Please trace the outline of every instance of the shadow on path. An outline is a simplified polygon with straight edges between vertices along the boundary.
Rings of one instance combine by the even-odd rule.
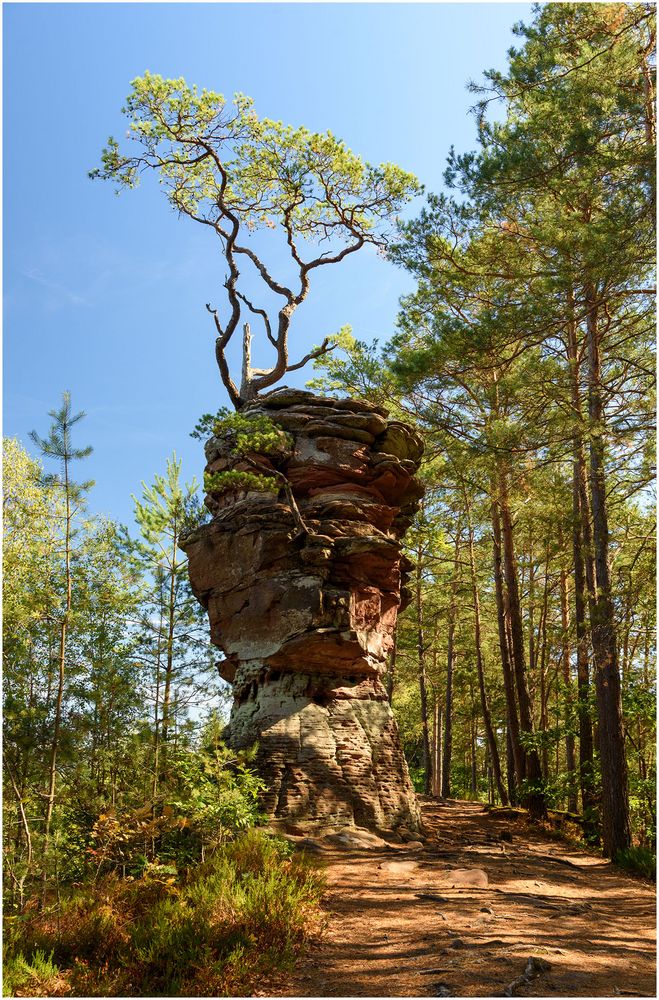
[[[428,837],[423,849],[327,849],[317,855],[327,870],[328,888],[323,903],[328,922],[321,939],[313,941],[294,976],[269,982],[261,995],[301,997],[502,996],[505,986],[522,974],[529,955],[549,961],[551,968],[515,993],[520,996],[655,996],[655,894],[653,885],[623,872],[598,857],[552,839],[526,825],[524,818],[496,816],[475,802],[421,800]],[[487,875],[487,887],[452,888],[452,870],[478,868]],[[503,831],[512,841],[498,840]],[[414,862],[400,868],[398,861]]]

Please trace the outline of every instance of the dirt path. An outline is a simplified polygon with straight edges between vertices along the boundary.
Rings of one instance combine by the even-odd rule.
[[[513,996],[655,996],[655,894],[653,885],[624,873],[597,857],[527,829],[525,822],[490,814],[478,804],[453,801],[439,804],[428,800],[422,806],[429,836],[423,848],[401,845],[359,849],[330,847],[318,854],[327,867],[328,889],[323,903],[329,917],[323,937],[312,945],[295,975],[267,986],[267,995],[331,997],[464,996],[502,996],[506,987],[523,974],[530,955],[538,960],[529,979],[515,984]],[[485,882],[483,875],[459,873],[465,869],[479,869],[487,875],[487,885],[457,886],[460,881]],[[499,840],[501,832],[513,841]]]

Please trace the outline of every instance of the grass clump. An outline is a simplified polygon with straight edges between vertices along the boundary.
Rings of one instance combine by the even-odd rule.
[[[138,996],[210,996],[249,995],[266,974],[290,967],[310,933],[319,927],[319,901],[325,884],[322,874],[302,855],[291,855],[290,844],[253,828],[219,849],[210,859],[174,879],[156,881],[147,876],[133,880],[109,876],[92,885],[70,890],[55,913],[53,908],[15,918],[13,927],[5,942],[5,995]]]

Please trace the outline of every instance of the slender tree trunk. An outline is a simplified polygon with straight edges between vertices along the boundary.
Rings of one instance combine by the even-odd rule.
[[[643,78],[645,139],[646,145],[655,151],[656,157],[656,100],[652,62],[655,46],[655,31],[651,28],[648,32],[648,38],[646,44],[641,50],[641,69]],[[656,228],[656,171],[650,165],[649,177],[651,217]]]
[[[441,793],[441,746],[442,742],[441,729],[441,715],[438,695],[435,688],[433,700],[433,725],[432,729],[433,733],[432,746],[432,771],[431,794],[435,797],[439,797]]]
[[[491,767],[501,801],[504,806],[508,804],[507,794],[502,778],[499,753],[486,695],[482,646],[482,640],[480,602],[476,572],[474,550],[474,536],[468,499],[465,494],[464,498],[467,514],[468,546],[474,616],[476,660],[481,704],[481,710],[488,744]]]
[[[44,827],[44,857],[47,857],[49,851],[51,826],[56,792],[57,758],[60,738],[65,672],[67,632],[72,602],[71,553],[71,495],[68,458],[66,452],[63,459],[66,512],[65,527],[65,575],[66,593],[65,608],[60,627],[58,680],[55,707],[55,717],[49,763],[49,783],[46,804]],[[66,436],[66,425],[64,425],[64,433]]]
[[[439,698],[436,703],[437,723],[437,737],[435,763],[436,773],[436,791],[435,793],[438,797],[442,795],[443,779],[443,740],[442,736],[443,730],[443,715],[440,704]]]
[[[6,768],[15,794],[16,800],[17,812],[20,819],[19,829],[24,830],[27,850],[27,861],[28,869],[31,865],[33,852],[31,833],[25,808],[23,795],[15,779],[13,772],[6,759],[3,754],[3,762]],[[18,843],[20,847],[20,839]]]
[[[449,612],[447,648],[447,666],[445,700],[445,713],[442,772],[441,794],[443,798],[451,798],[451,770],[452,736],[453,690],[454,644],[454,616],[452,607]]]
[[[499,478],[499,500],[502,530],[504,574],[509,607],[512,645],[511,650],[519,708],[520,732],[529,741],[533,741],[534,733],[531,704],[527,681],[522,622],[514,545],[512,517],[509,505],[505,470],[500,469]],[[527,798],[529,813],[532,818],[538,819],[546,817],[546,807],[540,762],[536,748],[526,749],[526,778],[529,785],[529,793]]]
[[[606,856],[614,857],[618,851],[628,848],[631,842],[628,796],[628,781],[622,713],[620,680],[617,656],[617,643],[609,568],[609,536],[606,500],[604,409],[602,399],[597,294],[594,286],[586,286],[588,354],[588,401],[590,440],[589,454],[593,525],[593,536],[597,590],[590,611],[592,640],[596,671],[595,677],[598,707],[600,761],[602,774],[602,818],[603,848]]]
[[[571,648],[569,630],[569,602],[567,572],[561,568],[560,575],[561,620],[562,634],[562,656],[563,680],[565,687],[564,717],[565,731],[565,747],[566,769],[569,775],[567,808],[569,812],[577,813],[577,802],[575,778],[576,770],[574,736],[572,732],[573,700],[571,669]]]
[[[547,546],[545,562],[543,600],[538,628],[537,645],[539,652],[539,670],[541,682],[541,706],[539,727],[542,735],[542,745],[541,756],[543,777],[546,782],[549,778],[549,768],[547,734],[549,727],[549,704],[550,686],[548,682],[548,654],[547,627],[549,587],[549,552]]]
[[[471,798],[475,800],[477,797],[477,736],[476,709],[473,688],[470,684],[471,709],[470,730],[470,790]]]
[[[508,723],[506,726],[506,756],[507,778],[507,790],[509,802],[512,806],[517,804],[517,789],[515,773],[515,760],[511,732]]]
[[[422,733],[422,742],[424,777],[424,791],[426,795],[430,794],[432,779],[432,761],[429,732],[425,642],[424,623],[422,563],[423,550],[420,542],[417,549],[416,578],[416,594],[417,655],[419,688],[420,694]]]
[[[459,581],[459,566],[462,535],[461,525],[457,523],[454,548],[453,573],[451,583],[451,593],[448,620],[446,695],[445,700],[445,717],[444,740],[442,762],[442,773],[441,796],[448,799],[451,795],[451,767],[453,724],[453,673],[455,661],[455,630],[457,614],[457,593]]]
[[[529,544],[529,585],[528,596],[529,650],[529,659],[528,672],[530,677],[535,677],[537,665],[536,658],[535,625],[535,569],[534,556],[533,537],[531,532]],[[524,582],[522,579],[522,594],[524,587]]]
[[[648,56],[644,54],[642,62],[642,69],[644,85],[644,96],[645,126],[646,144],[651,147],[656,146],[656,123],[655,98],[651,67]]]
[[[495,500],[491,508],[491,514],[493,530],[493,555],[499,643],[507,711],[507,741],[509,745],[507,755],[509,796],[511,787],[515,789],[515,795],[511,796],[511,801],[516,801],[516,790],[525,777],[525,755],[520,741],[519,722],[514,679],[508,637],[507,619],[502,569],[501,543],[501,530],[499,510]]]
[[[41,745],[47,744],[48,739],[48,716],[49,718],[53,693],[54,675],[54,657],[53,653],[54,643],[54,639],[49,626],[47,641],[47,677],[45,698],[43,708],[43,716],[40,729]],[[49,608],[49,617],[53,612],[52,608]]]
[[[397,630],[394,630],[393,643],[390,653],[387,673],[386,678],[386,690],[389,703],[391,705],[393,701],[393,696],[396,678],[397,635]]]
[[[152,813],[155,818],[156,801],[159,783],[160,749],[161,736],[160,727],[160,698],[161,676],[162,634],[163,625],[162,604],[161,605],[159,619],[157,646],[156,675],[156,687],[154,713],[154,761],[152,790]]]
[[[583,450],[583,422],[580,389],[580,365],[577,346],[576,323],[571,319],[568,330],[568,360],[571,371],[571,391],[575,430],[573,441],[572,539],[575,589],[574,598],[577,657],[577,696],[579,723],[579,774],[585,835],[591,841],[599,841],[599,821],[597,796],[595,784],[593,727],[590,702],[589,625],[586,612],[588,596],[594,594],[595,587],[590,516],[585,477],[585,460]],[[571,294],[569,300],[570,314],[574,315],[574,302]]]
[[[167,744],[171,722],[170,716],[171,706],[171,690],[174,668],[174,639],[175,625],[177,550],[178,546],[178,526],[175,520],[173,530],[172,549],[169,588],[167,618],[167,641],[166,648],[167,652],[163,698],[162,725],[162,760],[163,768],[166,767]]]
[[[623,689],[625,688],[626,684],[638,641],[638,637],[635,643],[632,642],[632,632],[634,620],[633,611],[634,598],[633,587],[633,577],[630,571],[622,615],[622,621],[624,629],[620,662],[620,670]]]
[[[436,788],[438,772],[436,765],[436,760],[438,741],[438,734],[437,723],[438,725],[437,711],[438,707],[436,693],[433,699],[432,724],[432,738],[431,742],[432,750],[432,768],[431,795],[435,796],[438,794]]]

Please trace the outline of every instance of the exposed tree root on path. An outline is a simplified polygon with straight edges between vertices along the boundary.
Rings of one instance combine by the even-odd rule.
[[[595,855],[586,853],[528,827],[523,817],[501,817],[476,803],[424,800],[423,806],[427,837],[423,849],[398,845],[362,849],[325,847],[317,854],[327,868],[328,888],[324,901],[328,922],[323,936],[312,944],[294,976],[264,984],[263,996],[404,996],[655,996],[655,892],[652,884],[624,872]]]

